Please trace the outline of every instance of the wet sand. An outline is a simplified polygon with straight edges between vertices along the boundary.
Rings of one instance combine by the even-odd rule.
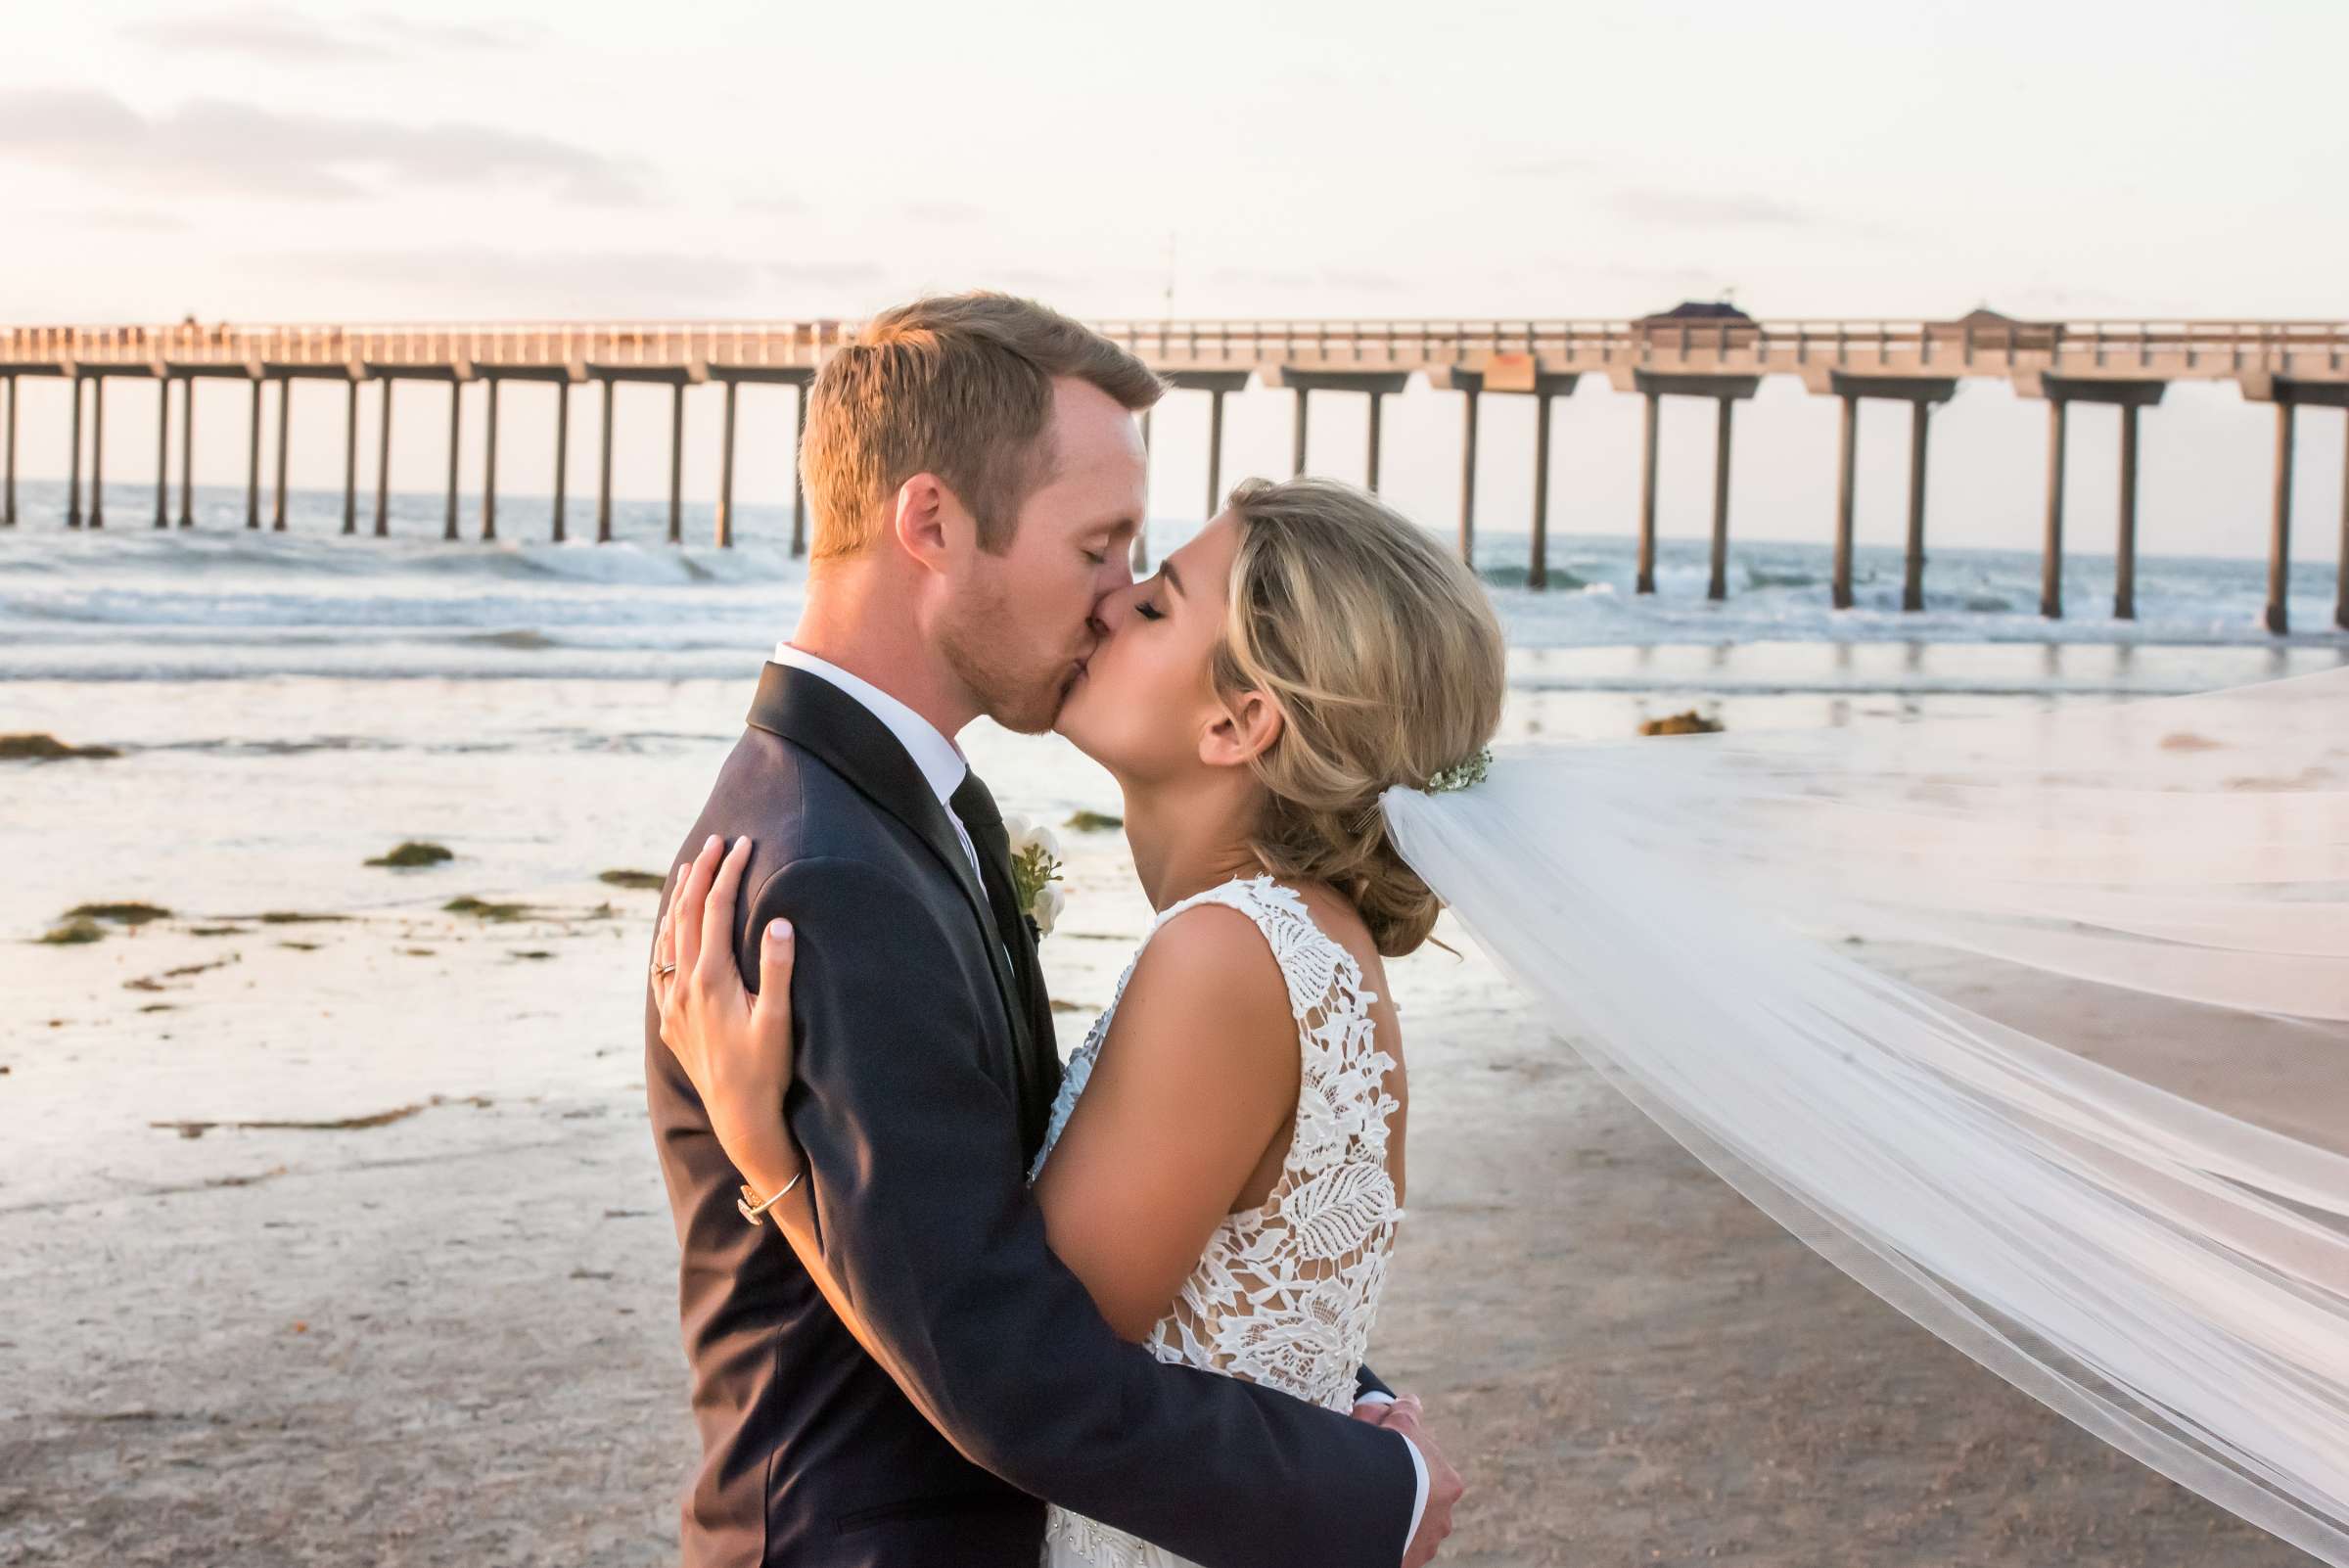
[[[120,760],[6,764],[0,849],[13,868],[0,922],[0,1564],[654,1564],[674,1561],[676,1500],[696,1454],[674,1310],[675,1246],[641,1104],[640,969],[658,895],[598,880],[605,869],[659,870],[739,721],[743,682],[266,682],[107,688],[101,723],[88,685],[18,683],[7,728],[127,746]],[[1430,950],[1393,966],[1412,1075],[1409,1217],[1372,1357],[1382,1374],[1426,1396],[1434,1428],[1475,1488],[1444,1561],[1463,1565],[1729,1562],[1775,1568],[2310,1561],[2105,1447],[1914,1327],[1754,1212],[1548,1036],[1484,959]],[[1065,1048],[1104,1001],[1146,917],[1116,834],[1069,834],[1071,912],[1044,951]],[[979,733],[973,756],[1007,806],[1059,821],[1077,807],[1116,808],[1104,779],[1042,744]],[[1644,698],[1543,693],[1512,703],[1514,734],[1628,733]],[[69,947],[33,942],[77,903],[139,899],[174,913]],[[2206,1065],[2187,1042],[2167,1064],[2180,1086],[2268,1096],[2251,1057]],[[409,871],[364,866],[407,838],[446,843],[455,858]],[[2294,1098],[2295,1130],[2349,1127],[2349,1084],[2336,1099]],[[1759,698],[1704,704],[1736,727],[1773,711]],[[526,906],[504,921],[445,909],[459,898]],[[346,917],[271,923],[267,911]]]
[[[478,1091],[479,1074],[408,1115],[344,1129],[149,1129],[153,1160],[0,1212],[0,1563],[660,1564],[674,1557],[674,1502],[694,1453],[673,1308],[674,1245],[630,1060],[624,1080],[510,1095]],[[1414,1079],[1410,1218],[1373,1359],[1387,1377],[1427,1395],[1433,1424],[1476,1488],[1445,1561],[1463,1565],[1710,1562],[1756,1564],[2290,1563],[2309,1560],[2110,1451],[1912,1326],[1786,1236],[1665,1137],[1540,1028],[1483,960],[1428,952],[1395,968]],[[317,927],[318,948],[249,950],[247,938],[196,938],[166,922],[69,955],[110,982],[134,944],[142,968],[245,955],[166,992],[190,1015],[266,1009],[272,987],[354,988],[385,942],[430,944],[413,994],[494,995],[523,968],[550,995],[632,993],[642,918],[616,944],[599,921],[483,929],[417,913]],[[1045,950],[1072,1038],[1103,997],[1125,944],[1064,934]],[[10,1038],[13,1084],[62,1065],[79,1025]]]

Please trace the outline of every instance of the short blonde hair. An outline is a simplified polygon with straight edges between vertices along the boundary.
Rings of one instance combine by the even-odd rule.
[[[812,554],[817,561],[854,555],[880,532],[889,501],[907,479],[924,471],[938,476],[978,519],[980,546],[998,554],[1010,544],[1020,504],[1048,474],[1052,454],[1044,448],[1055,377],[1084,379],[1132,411],[1152,406],[1163,392],[1162,380],[1135,356],[1075,320],[1029,300],[990,291],[922,299],[881,313],[822,367],[811,388],[800,471],[813,516]]]
[[[1245,482],[1229,497],[1240,526],[1224,629],[1212,669],[1217,688],[1229,696],[1254,689],[1274,698],[1285,715],[1282,733],[1252,764],[1268,795],[1252,846],[1272,874],[1327,882],[1354,902],[1382,955],[1400,956],[1427,940],[1442,904],[1390,844],[1377,798],[1388,786],[1424,787],[1437,773],[1471,760],[1497,729],[1505,688],[1505,642],[1483,585],[1427,531],[1373,496],[1336,481]]]

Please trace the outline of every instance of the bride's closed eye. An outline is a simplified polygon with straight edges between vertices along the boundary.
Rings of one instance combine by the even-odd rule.
[[[1156,622],[1165,619],[1165,613],[1147,601],[1137,601],[1134,608],[1137,616],[1146,621]]]

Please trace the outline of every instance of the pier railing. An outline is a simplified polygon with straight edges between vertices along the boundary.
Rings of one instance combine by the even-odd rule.
[[[1602,372],[1622,366],[1741,374],[1789,373],[1819,365],[1864,372],[1999,376],[2024,369],[2220,379],[2257,370],[2289,377],[2349,372],[2349,322],[2311,320],[2094,320],[2003,323],[1794,318],[1778,320],[1107,320],[1094,327],[1161,368],[1255,368],[1267,366],[1406,371],[1449,366],[1477,368],[1497,358],[1532,357],[1544,372]],[[0,363],[69,367],[265,366],[668,367],[812,367],[855,333],[855,321],[826,319],[777,322],[559,322],[282,325],[54,326],[0,329]]]

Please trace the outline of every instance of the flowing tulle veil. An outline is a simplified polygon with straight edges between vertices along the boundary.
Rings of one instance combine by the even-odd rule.
[[[2142,1461],[2326,1561],[2349,1568],[2349,668],[2218,693],[2004,717],[1504,750],[1469,788],[1386,793],[1394,840],[1470,936],[1553,1017],[1559,1033],[1684,1146],[1805,1242],[1953,1346]]]

